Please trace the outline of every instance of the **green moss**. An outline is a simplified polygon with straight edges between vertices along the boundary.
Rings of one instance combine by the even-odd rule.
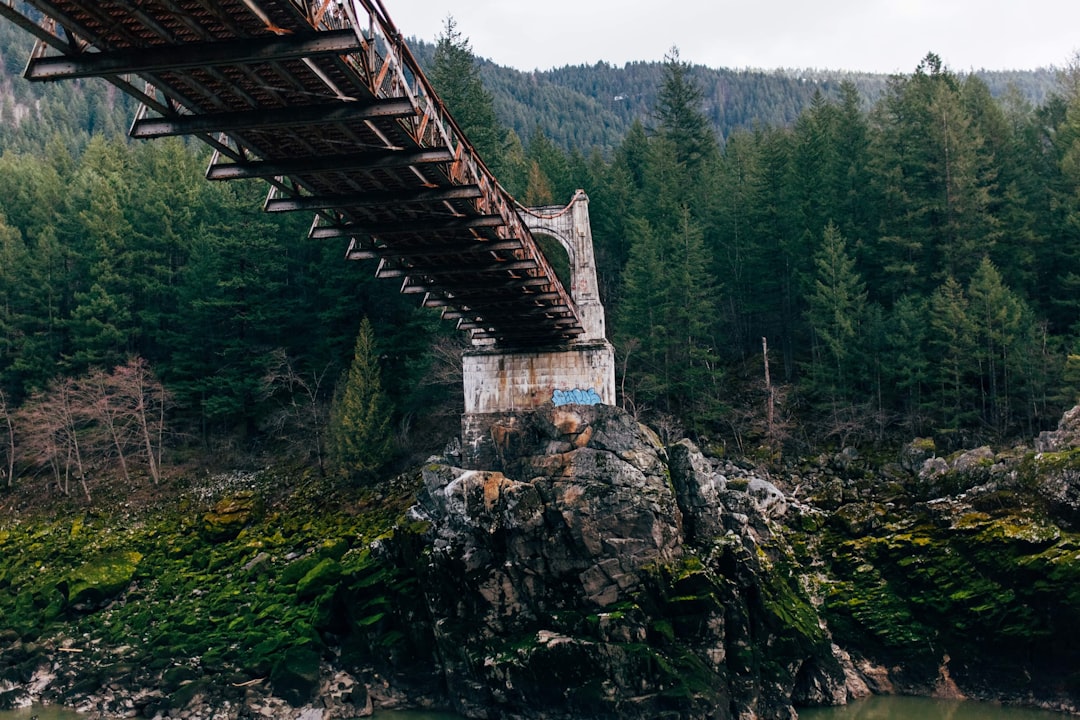
[[[911,443],[912,448],[918,451],[926,453],[932,453],[936,452],[936,445],[933,438],[920,437],[922,438],[915,438]]]
[[[132,582],[137,568],[143,556],[138,551],[125,551],[101,556],[82,565],[71,573],[66,580],[67,599],[70,604],[95,603],[114,596],[121,592]]]
[[[671,621],[667,619],[658,619],[649,624],[649,630],[654,636],[658,636],[663,642],[672,643],[675,641],[675,633]]]
[[[343,575],[341,565],[334,559],[327,557],[317,563],[301,578],[297,581],[296,588],[297,595],[302,599],[316,597],[339,583]]]

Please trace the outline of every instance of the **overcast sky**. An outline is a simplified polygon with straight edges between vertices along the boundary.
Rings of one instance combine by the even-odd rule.
[[[1021,69],[1066,65],[1080,47],[1080,0],[738,0],[467,0],[383,0],[387,11],[404,36],[435,41],[451,14],[477,56],[526,71],[606,61],[618,66],[633,60],[661,61],[672,46],[678,46],[683,61],[718,68],[805,68],[910,73],[930,50],[938,54],[950,70]]]

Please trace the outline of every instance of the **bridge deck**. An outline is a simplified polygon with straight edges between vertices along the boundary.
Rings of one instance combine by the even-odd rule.
[[[565,344],[583,332],[576,308],[516,212],[513,200],[497,183],[436,97],[378,0],[0,0],[0,14],[35,35],[39,40],[25,74],[35,81],[102,76],[144,103],[130,130],[135,138],[195,134],[216,149],[206,176],[213,180],[263,178],[271,184],[266,211],[316,211],[310,237],[319,241],[348,239],[348,258],[379,259],[378,276],[402,279],[402,292],[423,294],[425,305],[444,308],[475,341],[510,348]]]

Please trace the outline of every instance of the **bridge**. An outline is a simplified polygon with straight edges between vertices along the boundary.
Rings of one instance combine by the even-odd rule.
[[[145,139],[181,135],[197,137],[214,149],[206,177],[213,181],[259,178],[269,183],[266,212],[313,212],[312,241],[341,241],[346,259],[378,261],[376,276],[401,280],[400,292],[417,295],[424,306],[437,308],[471,338],[473,348],[464,358],[466,413],[495,413],[566,401],[615,403],[613,352],[604,335],[603,311],[596,289],[587,197],[580,191],[566,208],[523,209],[498,183],[438,97],[379,0],[0,0],[0,14],[38,39],[23,75],[38,82],[101,77],[141,102],[129,135]],[[570,291],[562,284],[536,242],[533,231],[558,238],[571,261]]]

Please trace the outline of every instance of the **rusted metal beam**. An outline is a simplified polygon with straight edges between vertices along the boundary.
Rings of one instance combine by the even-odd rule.
[[[159,118],[142,118],[134,122],[129,134],[133,138],[144,139],[202,133],[233,132],[256,129],[268,129],[306,125],[320,125],[397,117],[406,117],[415,114],[415,108],[409,100],[392,99],[388,100],[323,103],[306,106],[247,110],[219,113],[184,115]]]
[[[384,150],[325,157],[325,156],[224,163],[215,163],[209,167],[205,177],[211,180],[226,180],[264,178],[295,175],[404,167],[416,165],[451,162],[454,158],[452,152],[444,148],[435,148],[420,150]]]
[[[434,282],[416,283],[414,277],[408,277],[401,290],[402,294],[415,294],[429,292],[470,292],[475,291],[494,292],[499,290],[516,291],[522,288],[544,286],[551,285],[551,279],[544,277],[511,278],[502,282],[492,281],[479,284],[446,283]]]
[[[237,39],[225,41],[193,43],[173,46],[156,46],[143,49],[31,58],[23,76],[32,81],[48,81],[122,74],[152,74],[196,68],[296,59],[324,55],[341,55],[357,51],[361,47],[353,30],[338,30],[320,33],[310,36],[276,36],[266,39]]]
[[[438,266],[428,265],[404,267],[380,267],[375,275],[380,278],[389,278],[419,276],[428,278],[461,275],[481,275],[505,272],[535,269],[538,265],[534,260],[514,260],[480,265],[445,265]]]
[[[559,338],[572,338],[583,333],[582,329],[569,324],[557,328],[547,325],[529,325],[523,324],[516,327],[501,323],[498,329],[486,331],[482,330],[473,333],[473,338],[503,340],[509,339],[520,340],[539,340]],[[493,326],[496,323],[488,323]]]
[[[463,185],[439,188],[427,188],[392,191],[373,191],[348,195],[304,196],[289,198],[273,198],[266,201],[263,209],[270,213],[358,207],[383,206],[417,203],[428,203],[454,200],[475,199],[482,196],[482,192],[478,185]]]
[[[533,334],[531,330],[518,333],[511,331],[507,332],[494,330],[500,323],[498,318],[491,321],[481,319],[473,321],[463,318],[458,321],[456,327],[461,330],[478,330],[482,332],[497,333],[501,336],[515,335],[520,336],[527,336]],[[577,321],[573,316],[564,318],[543,318],[542,320],[546,328],[554,328],[559,331],[572,326]],[[529,319],[514,315],[515,320],[525,321]]]
[[[467,216],[446,218],[435,217],[366,225],[348,224],[350,225],[314,227],[309,234],[309,238],[314,240],[339,239],[366,235],[379,236],[402,234],[449,232],[474,229],[498,227],[505,224],[505,219],[499,215],[479,215],[471,217]]]
[[[514,309],[513,315],[524,320],[535,318],[553,318],[553,317],[573,319],[573,311],[565,307],[555,306],[553,307],[534,307],[523,310],[519,308]],[[466,310],[452,310],[448,309],[441,313],[442,319],[462,319],[492,317],[497,317],[501,313],[493,313],[471,307]]]
[[[559,293],[548,292],[517,295],[512,299],[494,299],[485,297],[473,298],[466,296],[456,296],[452,298],[436,297],[426,298],[422,304],[425,307],[434,308],[465,307],[471,310],[475,309],[482,310],[494,307],[504,307],[521,304],[523,297],[526,302],[549,302],[559,300],[563,297]]]
[[[346,258],[353,260],[427,258],[448,257],[467,255],[480,255],[493,252],[511,251],[521,249],[522,245],[520,240],[478,241],[466,244],[428,245],[421,247],[400,248],[390,247],[364,248],[351,248],[347,251]]]

